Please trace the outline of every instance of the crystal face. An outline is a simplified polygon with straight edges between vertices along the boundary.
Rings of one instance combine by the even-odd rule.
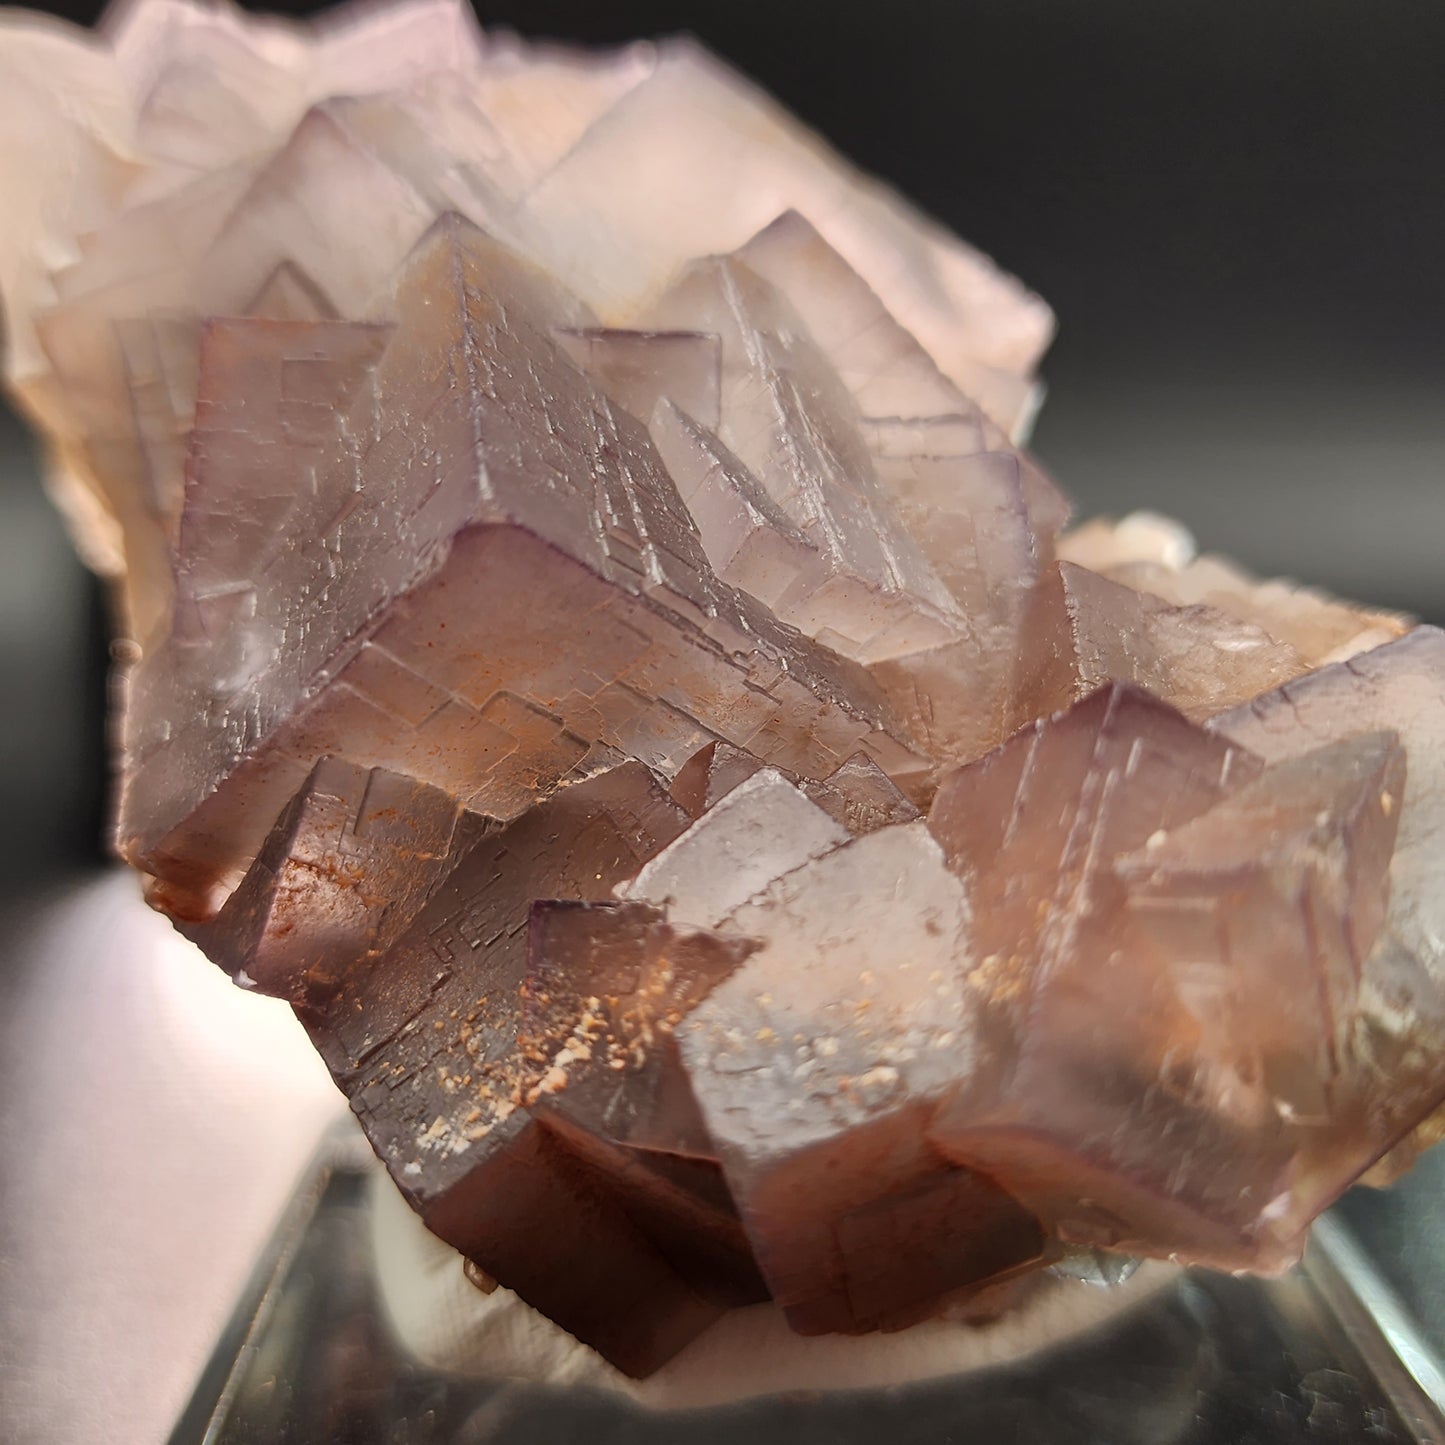
[[[1298,1256],[1309,1221],[1353,1180],[1435,1138],[1445,1085],[1445,920],[1437,839],[1445,820],[1445,633],[1196,555],[1182,527],[1151,515],[1068,528],[1068,502],[1022,445],[1052,318],[1038,297],[833,153],[749,84],[687,41],[591,55],[481,33],[451,0],[344,11],[304,28],[177,0],[133,0],[95,40],[17,13],[0,21],[0,182],[9,386],[48,441],[51,485],[89,562],[113,578],[124,654],[116,841],[159,907],[237,981],[291,1003],[405,1198],[468,1262],[634,1376],[656,1369],[732,1306],[773,1299],[799,1333],[896,1331],[928,1317],[983,1318],[1047,1270],[1113,1280],[1140,1255],[1275,1271]]]

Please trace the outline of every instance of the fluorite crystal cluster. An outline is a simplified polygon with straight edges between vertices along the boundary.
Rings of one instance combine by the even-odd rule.
[[[732,1305],[773,1298],[801,1333],[900,1329],[1087,1249],[1275,1271],[1292,1261],[1312,1216],[1417,1127],[1445,1096],[1445,634],[1195,557],[1181,529],[1148,517],[1066,531],[1067,502],[1021,446],[1052,318],[1038,298],[835,155],[741,79],[687,41],[592,56],[480,33],[450,0],[339,14],[304,30],[182,0],[139,0],[92,38],[15,16],[0,31],[5,207],[0,245],[12,387],[49,441],[52,479],[90,560],[114,577],[125,650],[118,843],[160,907],[238,981],[291,1002],[399,1186],[438,1236],[627,1372],[650,1372]]]

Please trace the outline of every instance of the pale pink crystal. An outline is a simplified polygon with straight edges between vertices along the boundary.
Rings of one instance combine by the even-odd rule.
[[[1445,920],[1436,843],[1445,815],[1445,636],[1202,556],[1179,525],[1148,515],[1066,531],[1070,504],[1023,447],[1052,318],[1038,297],[838,157],[754,88],[686,40],[593,55],[483,33],[454,0],[348,9],[304,27],[185,0],[132,0],[93,38],[25,16],[0,20],[0,267],[11,387],[48,439],[51,483],[89,560],[112,577],[125,645],[118,842],[160,906],[230,974],[293,1004],[388,1169],[429,1226],[478,1268],[634,1375],[657,1368],[732,1306],[771,1297],[801,1332],[897,1329],[933,1315],[982,1320],[1022,1295],[1042,1267],[1116,1280],[1121,1252],[1276,1270],[1298,1254],[1309,1219],[1378,1159],[1392,1169],[1436,1131],[1445,1085]]]

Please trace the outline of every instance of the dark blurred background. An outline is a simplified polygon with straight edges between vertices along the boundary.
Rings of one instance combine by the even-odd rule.
[[[1036,448],[1087,513],[1148,506],[1180,515],[1209,548],[1232,552],[1249,564],[1445,622],[1445,579],[1437,562],[1444,523],[1445,205],[1437,175],[1445,149],[1445,5],[1404,0],[898,0],[886,5],[843,0],[487,0],[481,18],[529,33],[601,43],[688,29],[765,85],[864,166],[885,176],[1046,295],[1058,313],[1060,336],[1044,367],[1050,393],[1035,434]],[[0,421],[0,668],[9,685],[0,720],[0,872],[6,892],[97,861],[102,818],[103,609],[39,493],[34,452],[18,423]],[[52,9],[88,24],[100,7],[83,2]]]

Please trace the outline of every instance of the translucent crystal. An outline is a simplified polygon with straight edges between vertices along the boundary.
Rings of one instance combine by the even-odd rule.
[[[1445,903],[1436,882],[1438,821],[1445,806],[1445,713],[1445,632],[1422,625],[1394,642],[1317,671],[1214,721],[1211,726],[1270,760],[1286,760],[1372,727],[1395,732],[1405,752],[1407,774],[1403,789],[1381,788],[1379,810],[1396,816],[1397,836],[1389,866],[1390,900],[1382,933],[1361,967],[1358,1008],[1336,1093],[1335,1116],[1350,1133],[1348,1146],[1329,1139],[1315,1163],[1299,1213],[1307,1220],[1317,1199],[1324,1203],[1352,1180],[1360,1161],[1382,1155],[1435,1109],[1445,1095],[1441,1064],[1445,1027]]]
[[[724,921],[725,930],[761,939],[761,947],[692,1013],[679,1035],[699,1103],[773,1296],[802,1333],[896,1328],[937,1311],[948,1298],[1032,1263],[1043,1247],[1036,1223],[990,1180],[971,1170],[950,1167],[925,1139],[924,1126],[942,1094],[976,1064],[976,1009],[966,976],[973,964],[967,899],[921,821],[860,837],[788,873]]]
[[[1245,1160],[1234,1121],[1197,1102],[1194,1073],[1208,1065],[1208,1048],[1182,1049],[1168,1025],[1170,994],[1186,993],[1187,967],[1176,978],[1144,949],[1120,947],[1121,886],[1113,863],[1216,805],[1261,772],[1259,759],[1196,726],[1143,691],[1115,683],[943,780],[928,823],[970,891],[977,962],[969,977],[980,1004],[983,1065],[961,1083],[934,1119],[929,1135],[950,1159],[989,1172],[1066,1241],[1145,1254],[1187,1252],[1223,1263],[1240,1263],[1218,1218],[1240,1200],[1240,1177],[1259,1179],[1259,1160]],[[1188,1134],[1189,1150],[1176,1153],[1163,1144],[1175,1130]]]
[[[1072,532],[1063,542],[1060,556],[1181,608],[1202,604],[1262,629],[1275,641],[1293,649],[1309,668],[1339,660],[1398,638],[1411,624],[1410,618],[1337,600],[1322,592],[1286,581],[1260,581],[1224,557],[1196,555],[1193,538],[1177,523],[1140,512],[1117,523],[1095,520]]]
[[[887,706],[856,669],[811,645],[713,576],[679,497],[640,424],[610,403],[559,350],[546,323],[569,306],[510,254],[461,222],[442,221],[411,259],[396,289],[397,324],[223,322],[207,332],[186,510],[180,524],[175,627],[132,676],[121,848],[160,879],[176,910],[205,916],[213,895],[257,847],[264,809],[277,810],[319,754],[338,754],[449,789],[471,809],[510,816],[605,744],[667,771],[719,734],[803,773],[822,777],[880,732]],[[493,618],[493,644],[480,654],[466,630],[447,626],[457,611]],[[529,598],[525,578],[544,568],[556,574],[545,599]],[[570,662],[544,640],[565,632],[575,644]],[[536,488],[530,466],[542,466],[549,482]]]
[[[883,495],[861,435],[853,403],[841,381],[785,298],[738,257],[697,262],[648,313],[659,326],[694,326],[719,336],[721,345],[721,406],[717,439],[731,454],[735,488],[745,489],[750,481],[802,537],[799,576],[769,601],[776,614],[813,636],[828,635],[845,654],[866,661],[939,644],[959,623],[954,602]]]
[[[597,1135],[599,1085],[636,1106],[647,1095],[659,1106],[687,1083],[653,1043],[657,1022],[745,951],[747,946],[702,940],[686,944],[690,967],[669,971],[661,998],[647,996],[647,972],[677,939],[651,915],[610,915],[594,948],[551,909],[534,915],[533,899],[599,900],[681,830],[687,819],[642,765],[629,763],[563,789],[506,827],[485,833],[458,861],[390,950],[307,992],[298,1010],[382,1158],[432,1230],[578,1337],[634,1372],[647,1373],[746,1292],[751,1267],[735,1221],[729,1237],[717,1218],[731,1211],[715,1165],[677,1163],[682,1182],[637,1156],[617,1122]],[[708,1221],[696,1255],[679,1253],[672,1240],[700,1215]],[[625,980],[646,997],[651,1018],[629,1018],[619,985]],[[576,1068],[581,1103],[552,1109],[571,1083]],[[633,1199],[640,1179],[647,1183],[648,1212]],[[614,1045],[625,1067],[611,1070]]]
[[[334,986],[345,971],[381,954],[396,940],[489,820],[462,813],[449,794],[377,768],[368,772],[346,762],[323,758],[283,812],[245,876],[213,921],[190,926],[189,934],[241,983],[302,1003],[314,992]],[[386,878],[385,891],[377,890],[377,879]]]
[[[1069,501],[1023,446],[1052,317],[1037,296],[840,158],[756,89],[687,40],[592,54],[482,32],[461,0],[349,7],[303,26],[185,0],[130,0],[94,38],[17,12],[0,17],[0,267],[10,388],[46,438],[49,481],[88,560],[112,579],[120,631],[118,845],[163,911],[239,982],[292,1004],[406,1199],[489,1287],[503,1286],[625,1371],[647,1374],[735,1305],[771,1298],[802,1333],[988,1320],[1027,1297],[1045,1271],[1116,1281],[1139,1255],[1276,1270],[1298,1255],[1309,1220],[1356,1177],[1392,1174],[1439,1134],[1445,1087],[1445,903],[1437,845],[1445,812],[1445,634],[1390,613],[1250,576],[1152,514],[1069,528]]]
[[[846,841],[849,833],[774,769],[763,769],[730,791],[678,839],[644,867],[622,890],[625,897],[648,900],[667,907],[671,916],[701,926],[714,926],[770,883]]]
[[[919,810],[872,760],[860,753],[850,758],[825,779],[815,781],[778,770],[771,770],[796,785],[800,792],[850,834],[861,835],[892,824],[910,821],[920,816]],[[673,797],[694,817],[715,806],[724,796],[760,771],[763,765],[753,754],[723,742],[708,744],[683,766],[671,783]]]
[[[1143,686],[1193,719],[1202,720],[1297,676],[1307,666],[1291,646],[1275,641],[1263,628],[1207,604],[1171,605],[1158,597],[1112,581],[1073,563],[1059,563],[1076,678],[1073,686],[1080,696],[1115,678]]]

